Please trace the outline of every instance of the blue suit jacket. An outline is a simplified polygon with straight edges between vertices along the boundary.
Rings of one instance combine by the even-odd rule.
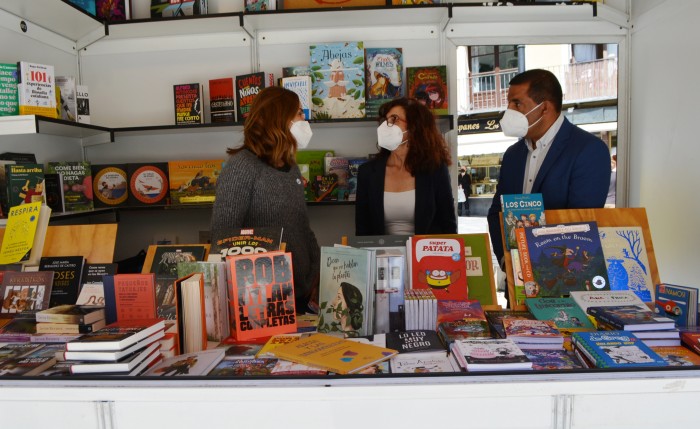
[[[440,169],[432,173],[417,174],[415,178],[416,186],[415,195],[416,199],[415,212],[415,234],[438,234],[457,233],[457,225],[455,208],[450,176],[447,166],[443,165]],[[356,235],[385,235],[384,202],[384,186],[387,157],[381,155],[361,165],[358,172],[357,193],[355,208]]]
[[[593,135],[583,130],[564,119],[562,126],[556,135],[533,184],[531,193],[542,193],[545,210],[579,208],[600,208],[604,207],[610,181],[611,171],[610,153],[605,143]],[[500,199],[501,194],[522,194],[528,150],[525,141],[521,139],[507,149],[503,157],[497,190],[488,213],[488,222],[494,253],[500,262],[503,255],[502,233],[498,215],[502,210]]]

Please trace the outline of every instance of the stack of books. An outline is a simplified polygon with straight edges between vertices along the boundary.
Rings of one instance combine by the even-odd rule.
[[[553,349],[560,350],[564,348],[564,335],[558,330],[553,322],[549,320],[517,319],[503,319],[503,324],[507,339],[512,339],[522,350],[537,349]]]
[[[81,335],[97,331],[105,326],[105,314],[104,307],[71,305],[60,305],[39,311],[35,314],[36,322],[36,332],[45,342],[66,342],[75,339]]]
[[[83,335],[76,339],[67,343],[63,357],[70,368],[71,374],[105,374],[138,375],[161,359],[160,349],[161,345],[159,340],[163,338],[165,325],[163,320],[157,319],[138,319],[112,323],[97,331]]]
[[[49,345],[30,343],[11,343],[0,347],[0,376],[31,376],[38,375],[43,371],[55,364],[56,345]]]
[[[496,338],[507,338],[503,324],[504,319],[512,318],[531,319],[536,319],[529,311],[501,310],[485,310],[485,316],[492,334]]]
[[[439,300],[437,303],[437,332],[443,344],[447,347],[456,339],[461,339],[477,337],[487,338],[491,337],[490,331],[486,317],[479,301],[477,300]]]
[[[405,291],[404,295],[405,305],[405,322],[406,330],[425,329],[429,329],[434,330],[437,322],[437,300],[431,289],[410,289]]]
[[[456,360],[462,368],[469,372],[476,371],[495,371],[528,370],[532,370],[532,362],[516,344],[510,339],[491,339],[473,338],[471,339],[457,339],[451,344],[450,349]]]
[[[645,305],[635,305],[630,305],[589,307],[586,312],[595,318],[599,330],[624,330],[634,332],[636,336],[648,346],[680,346],[680,334],[673,319],[658,315]]]

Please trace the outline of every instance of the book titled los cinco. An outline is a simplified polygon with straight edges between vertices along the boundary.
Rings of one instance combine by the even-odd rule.
[[[345,42],[317,44],[310,46],[310,65],[312,81],[312,115],[314,119],[357,118],[365,117],[365,86],[364,43],[355,41]]]
[[[278,251],[248,255],[235,256],[227,258],[231,276],[229,286],[229,298],[231,302],[230,314],[231,318],[231,331],[238,341],[278,334],[295,332],[297,327],[294,294],[293,271],[291,254]]]
[[[169,183],[167,173],[167,162],[156,162],[154,163],[131,163],[127,165],[128,180],[129,186],[128,205],[165,205],[167,202],[167,197],[169,193]]]
[[[139,341],[159,331],[164,330],[165,325],[163,320],[157,319],[134,319],[126,321],[119,321],[106,326],[98,331],[86,334],[66,344],[66,351],[91,351],[98,350],[111,351],[122,350]]]
[[[209,79],[209,86],[210,110],[211,119],[211,123],[232,123],[236,121],[235,99],[234,90],[234,79],[230,77],[225,78]]]
[[[175,108],[175,125],[191,125],[204,123],[202,112],[202,85],[199,83],[189,83],[185,84],[178,84],[173,86],[173,92]]]
[[[431,289],[438,300],[468,300],[468,292],[466,268],[464,258],[464,242],[462,238],[457,236],[453,237],[427,236],[416,235],[410,238],[406,244],[411,264],[409,271],[411,276],[411,287],[415,289]]]
[[[128,198],[128,184],[127,164],[100,164],[98,165],[92,165],[91,169],[93,181],[94,206],[97,208],[102,207],[116,207],[126,205]]]
[[[277,358],[325,369],[340,374],[349,374],[356,373],[369,366],[389,359],[399,352],[394,350],[345,339],[330,335],[318,333],[275,348],[273,352]]]
[[[537,193],[531,194],[505,194],[501,195],[501,202],[503,214],[503,233],[506,249],[517,249],[517,244],[515,232],[515,228],[531,227],[542,226],[546,224],[544,209],[544,204],[542,194]]]
[[[407,96],[417,99],[424,104],[436,115],[445,115],[449,113],[447,75],[447,67],[443,65],[436,65],[434,66],[412,67],[406,67],[407,91]]]
[[[320,305],[318,327],[318,332],[342,334],[347,337],[356,337],[370,335],[373,331],[372,327],[374,298],[374,272],[373,263],[375,259],[373,250],[345,247],[321,246],[321,261],[319,287],[319,301]]]
[[[524,230],[535,289],[528,292],[528,284],[526,264],[523,264],[523,273],[527,297],[546,297],[567,296],[573,291],[610,290],[610,283],[596,222],[581,222],[550,226],[516,229],[516,234],[521,234]],[[521,263],[524,256],[521,250]]]
[[[171,204],[192,204],[213,203],[215,199],[215,190],[216,182],[224,163],[223,159],[216,160],[174,160],[168,162],[168,170]]]

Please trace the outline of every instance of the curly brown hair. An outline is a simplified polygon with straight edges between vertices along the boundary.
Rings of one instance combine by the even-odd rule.
[[[378,117],[380,123],[384,121],[388,112],[396,106],[401,106],[405,110],[408,139],[408,153],[404,162],[405,168],[414,176],[418,173],[428,173],[436,171],[443,165],[451,165],[451,157],[446,143],[437,126],[433,113],[422,103],[413,98],[404,97],[394,99],[382,105],[379,110]],[[391,151],[381,148],[380,156],[388,157]]]
[[[244,149],[248,149],[260,159],[274,167],[282,165],[293,165],[295,161],[295,155],[297,148],[297,143],[290,131],[290,123],[297,114],[299,107],[299,99],[295,92],[279,87],[269,87],[262,90],[254,99],[249,116],[245,119],[244,132],[244,142],[242,147],[236,148],[227,148],[227,154],[232,155]]]

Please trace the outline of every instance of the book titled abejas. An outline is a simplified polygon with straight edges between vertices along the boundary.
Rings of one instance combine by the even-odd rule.
[[[310,45],[310,65],[312,81],[312,114],[314,119],[357,118],[365,117],[365,83],[364,46],[363,42],[340,42]]]

